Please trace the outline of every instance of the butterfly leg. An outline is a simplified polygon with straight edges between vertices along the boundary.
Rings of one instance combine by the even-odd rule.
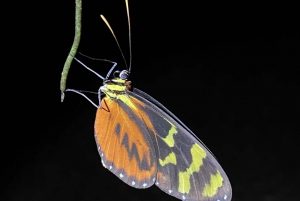
[[[99,74],[93,70],[91,69],[79,60],[75,57],[74,58],[75,60],[88,70],[95,74],[96,75],[101,79],[104,80],[104,77]]]
[[[105,78],[105,79],[109,79],[108,78],[114,69],[117,65],[117,62],[112,61],[105,59],[99,59],[90,57],[85,55],[81,53],[80,54],[90,59],[95,60],[101,60],[99,61],[109,62],[113,64],[113,65],[107,74]],[[88,67],[83,63],[80,61],[75,57],[73,58],[78,62],[84,67],[99,77],[103,80],[104,80],[104,77],[100,75]]]
[[[98,108],[102,108],[101,99],[101,90],[99,87],[98,94],[98,99],[99,103],[98,104]]]
[[[83,93],[77,90],[73,89],[67,89],[64,91],[68,92],[66,91],[70,91],[78,94],[82,96],[86,99],[94,106],[97,108],[100,106],[97,105]],[[100,95],[101,97],[101,94]]]
[[[115,62],[113,62],[113,65],[107,74],[105,79],[109,79],[108,78],[114,69],[117,65],[117,63]]]

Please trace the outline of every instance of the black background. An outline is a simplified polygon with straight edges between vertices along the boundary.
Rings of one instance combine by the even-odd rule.
[[[297,200],[299,188],[299,116],[300,112],[299,95],[300,39],[297,31],[299,15],[295,5],[287,4],[266,4],[245,2],[237,4],[190,1],[139,1],[129,0],[132,30],[132,46],[133,58],[131,79],[134,86],[150,94],[169,109],[197,134],[216,156],[230,179],[233,187],[233,200],[255,200],[260,201]],[[67,93],[65,103],[60,103],[59,81],[61,71],[73,41],[75,0],[64,1],[35,3],[14,25],[16,37],[26,43],[22,46],[22,53],[9,51],[16,59],[10,61],[16,74],[14,82],[19,84],[11,90],[17,98],[8,98],[14,105],[11,116],[7,116],[6,120],[12,132],[5,134],[8,140],[3,140],[2,179],[4,200],[177,200],[154,187],[146,190],[137,190],[126,185],[103,167],[94,142],[93,127],[96,109],[87,101],[77,94]],[[119,71],[125,68],[121,55],[111,34],[99,15],[104,14],[112,26],[127,60],[129,60],[127,19],[124,1],[83,1],[83,28],[79,51],[91,57],[109,59],[118,62]],[[96,92],[103,82],[74,61],[67,80],[67,88],[83,89]],[[79,59],[102,75],[107,73],[111,64],[99,61],[92,61],[79,55]],[[96,102],[98,97],[89,95]]]

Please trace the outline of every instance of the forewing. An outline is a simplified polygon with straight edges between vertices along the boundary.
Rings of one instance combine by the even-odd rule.
[[[97,144],[99,153],[102,159],[103,166],[112,172],[123,181],[129,185],[138,188],[146,188],[152,186],[155,180],[157,170],[156,157],[152,142],[149,136],[147,126],[140,120],[142,119],[139,113],[133,112],[137,110],[133,105],[127,104],[130,103],[129,97],[121,94],[121,99],[112,99],[106,96],[102,101],[102,107],[97,110],[95,125],[95,137]]]
[[[195,201],[230,201],[232,196],[231,186],[228,178],[224,171],[217,161],[207,148],[183,125],[170,116],[171,113],[165,108],[161,109],[148,100],[155,100],[147,94],[143,93],[144,98],[136,93],[128,91],[130,98],[139,109],[144,121],[148,128],[151,137],[156,146],[155,147],[158,159],[157,162],[157,168],[156,185],[161,189],[167,193],[182,200]]]

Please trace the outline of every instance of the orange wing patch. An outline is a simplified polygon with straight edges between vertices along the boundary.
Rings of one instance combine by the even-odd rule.
[[[106,97],[102,101],[102,107],[97,110],[95,125],[95,136],[100,156],[101,156],[103,165],[126,183],[137,188],[146,188],[151,186],[155,182],[156,170],[156,163],[154,149],[146,127],[137,113],[133,113],[131,109],[121,101],[117,99],[111,99]]]

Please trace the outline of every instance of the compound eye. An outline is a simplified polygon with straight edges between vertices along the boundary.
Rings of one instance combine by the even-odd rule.
[[[126,80],[129,76],[130,73],[128,72],[130,71],[124,70],[120,72],[119,76],[122,80]]]

